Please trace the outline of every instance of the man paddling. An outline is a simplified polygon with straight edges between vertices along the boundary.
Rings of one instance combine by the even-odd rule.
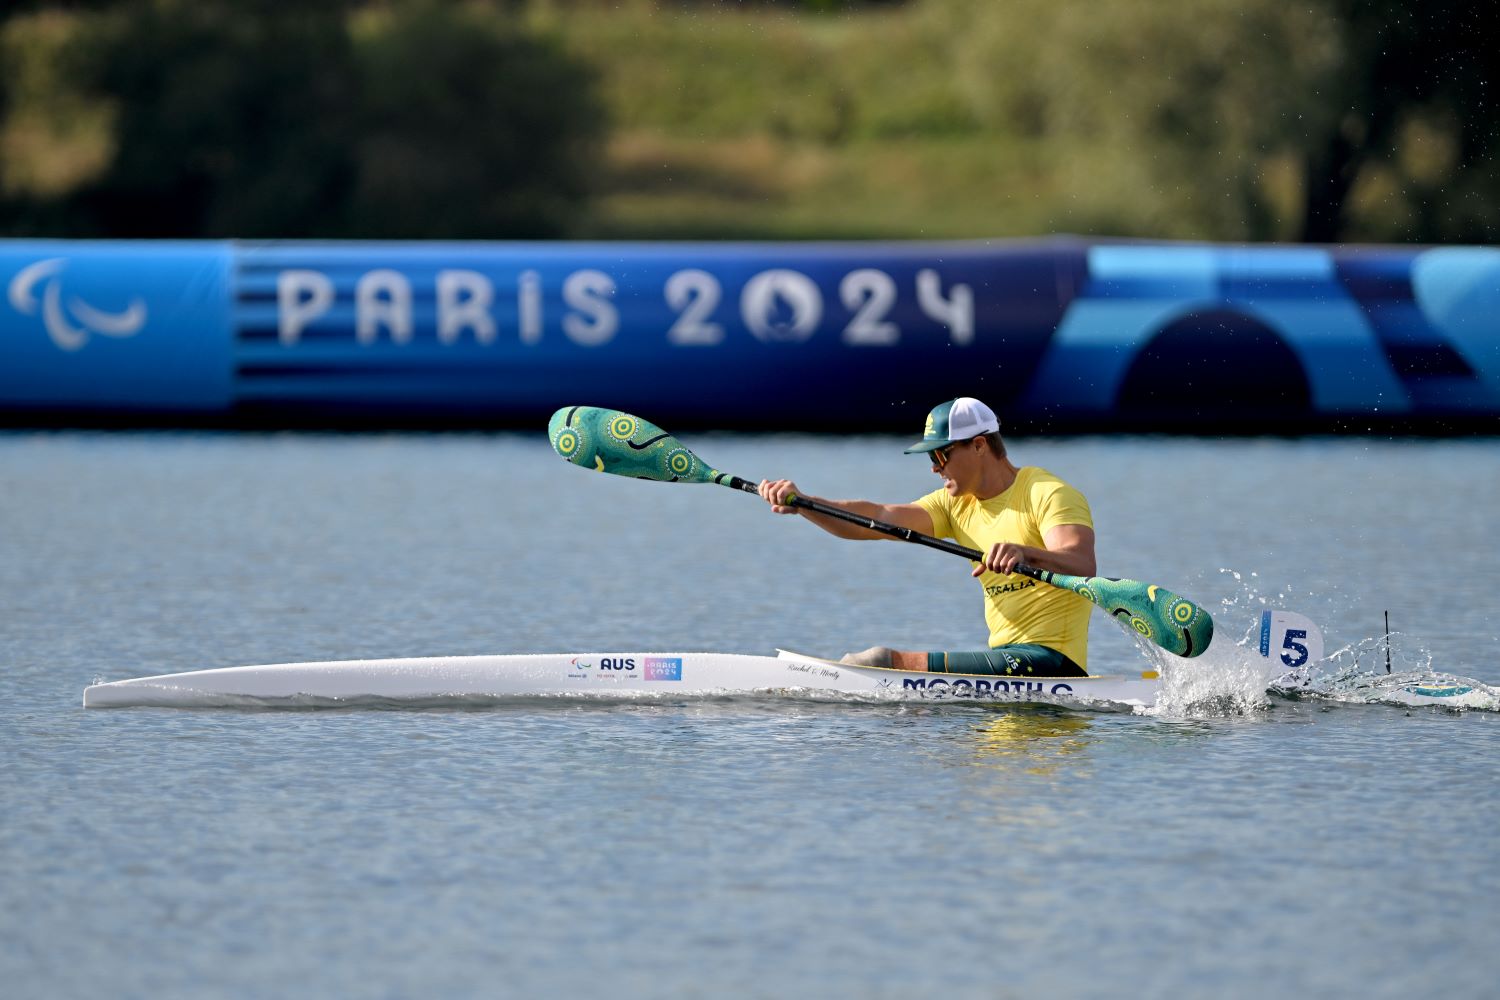
[[[972,569],[984,589],[989,648],[971,651],[906,651],[877,647],[843,657],[843,662],[921,671],[1057,677],[1085,675],[1090,602],[1075,594],[1011,572],[1019,564],[1076,576],[1095,576],[1095,539],[1089,505],[1081,493],[1045,469],[1016,466],[1009,460],[995,413],[977,398],[961,397],[938,405],[928,415],[922,441],[905,450],[907,454],[929,454],[932,470],[942,478],[943,486],[910,504],[884,504],[861,500],[823,501],[866,517],[956,541],[986,554]],[[791,495],[806,496],[789,480],[761,481],[758,492],[778,514],[799,514],[837,537],[862,540],[889,536],[787,503]]]

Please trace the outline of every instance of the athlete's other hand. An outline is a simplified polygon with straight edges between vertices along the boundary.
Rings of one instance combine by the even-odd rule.
[[[799,495],[799,491],[795,484],[788,480],[762,480],[758,487],[759,495],[771,505],[774,512],[780,514],[797,514],[799,509],[789,504],[792,497]]]
[[[1007,575],[1014,572],[1016,566],[1027,561],[1027,548],[1014,543],[1002,542],[993,545],[981,563],[972,572],[971,576],[978,577],[987,571]]]

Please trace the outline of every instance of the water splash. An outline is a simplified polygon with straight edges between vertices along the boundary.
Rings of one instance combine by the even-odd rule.
[[[1259,616],[1264,609],[1295,609],[1306,601],[1313,611],[1328,595],[1290,594],[1291,588],[1270,586],[1265,593],[1257,573],[1221,568],[1219,572],[1233,580],[1231,591],[1214,613],[1217,632],[1214,644],[1200,656],[1189,661],[1171,656],[1137,637],[1139,651],[1161,675],[1163,684],[1156,706],[1145,714],[1170,718],[1217,718],[1249,715],[1271,709],[1277,700],[1323,700],[1351,704],[1380,704],[1401,707],[1437,707],[1458,710],[1500,711],[1500,688],[1435,669],[1432,653],[1399,632],[1366,638],[1327,655],[1321,662],[1292,671],[1258,654]],[[1237,626],[1244,627],[1240,638],[1232,640]]]
[[[1270,689],[1277,695],[1290,699],[1323,700],[1349,704],[1382,704],[1403,707],[1437,707],[1458,710],[1500,711],[1500,690],[1476,680],[1436,670],[1432,653],[1398,631],[1388,636],[1369,637],[1335,651],[1318,664],[1274,678]]]
[[[1190,660],[1173,656],[1127,630],[1142,655],[1163,678],[1155,707],[1142,713],[1163,718],[1219,718],[1250,715],[1267,710],[1271,706],[1268,690],[1271,672],[1252,644],[1250,622],[1259,620],[1260,612],[1271,600],[1260,595],[1252,581],[1258,576],[1252,572],[1247,575],[1224,567],[1220,572],[1233,578],[1232,594],[1211,611],[1215,621],[1215,639],[1206,651]],[[1241,620],[1247,623],[1241,638],[1233,640],[1235,629]]]
[[[1262,659],[1243,641],[1237,644],[1224,641],[1229,636],[1221,635],[1203,654],[1190,660],[1175,657],[1140,639],[1136,644],[1161,675],[1162,684],[1155,706],[1143,714],[1169,718],[1219,718],[1254,714],[1270,708],[1267,670]]]

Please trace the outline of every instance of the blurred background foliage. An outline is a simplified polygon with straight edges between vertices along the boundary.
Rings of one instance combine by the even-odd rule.
[[[1023,236],[1056,233],[1232,240],[1494,242],[1500,211],[1497,9],[1490,5],[1376,0],[1094,0],[1067,4],[1051,0],[504,0],[22,0],[0,7],[0,234],[121,237],[660,238],[910,238]]]

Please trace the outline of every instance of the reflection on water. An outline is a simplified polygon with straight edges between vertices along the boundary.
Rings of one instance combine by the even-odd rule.
[[[1017,709],[993,715],[975,726],[974,762],[978,764],[999,765],[1010,771],[1019,766],[1025,773],[1042,776],[1054,773],[1070,758],[1083,753],[1093,741],[1087,733],[1093,723],[1085,716],[1046,709]]]

